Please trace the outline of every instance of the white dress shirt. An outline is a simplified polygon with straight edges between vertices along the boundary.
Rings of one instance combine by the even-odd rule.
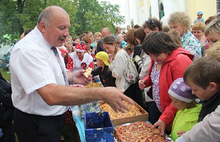
[[[41,32],[35,27],[31,32],[17,43],[13,49],[10,58],[11,83],[12,85],[12,101],[14,106],[18,109],[29,114],[33,114],[45,116],[54,116],[63,114],[67,109],[69,107],[59,105],[49,106],[42,98],[36,90],[41,88],[49,84],[53,83],[59,85],[65,85],[64,77],[63,76],[62,71],[58,62],[57,61],[56,57],[51,49],[51,45],[45,40]],[[60,63],[65,67],[63,58]],[[59,51],[59,57],[62,58]]]

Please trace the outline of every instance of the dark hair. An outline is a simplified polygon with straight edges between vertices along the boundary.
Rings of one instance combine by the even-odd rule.
[[[107,44],[114,45],[112,44],[116,43],[116,39],[112,36],[107,36],[105,37],[104,37],[102,41],[102,46],[103,44]]]
[[[150,18],[146,21],[145,22],[143,25],[144,28],[146,28],[146,27],[153,31],[154,31],[156,27],[160,30],[158,31],[162,31],[162,23],[158,20],[155,18]]]
[[[215,16],[212,16],[208,17],[208,18],[205,22],[206,25],[210,23],[210,22],[216,18]]]
[[[135,46],[139,44],[138,43],[136,39],[135,38],[135,34],[134,36],[135,29],[133,29],[129,30],[126,34],[126,41],[130,44]]]
[[[154,31],[147,35],[147,36],[144,41],[142,45],[142,48],[146,54],[157,54],[166,53],[171,54],[173,50],[174,50],[179,47],[176,45],[168,34],[161,31],[158,32]]]
[[[92,43],[92,42],[88,35],[87,35],[83,37],[83,41],[85,41],[87,43]]]
[[[215,82],[216,84],[220,84],[220,62],[217,60],[213,58],[207,57],[201,57],[192,62],[187,68],[184,73],[184,82],[187,84],[189,81],[196,85],[201,87],[204,89],[206,89],[209,85],[210,82]]]
[[[140,25],[136,24],[135,26],[134,24],[134,29],[137,29],[141,27]]]
[[[24,32],[24,36],[26,36],[30,31],[31,33],[32,29],[28,29]]]
[[[135,38],[139,39],[141,43],[139,44],[142,44],[146,36],[146,32],[145,34],[144,29],[142,26],[141,28],[137,29],[134,33]]]

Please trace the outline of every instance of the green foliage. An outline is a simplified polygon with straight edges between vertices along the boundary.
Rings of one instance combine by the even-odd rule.
[[[57,5],[65,9],[69,15],[70,19],[71,26],[69,30],[70,35],[73,36],[77,35],[77,33],[81,33],[89,31],[95,32],[100,31],[105,27],[107,27],[113,32],[115,32],[115,25],[119,25],[125,22],[124,17],[119,15],[119,5],[113,5],[108,2],[102,2],[100,3],[96,0],[0,0],[0,43],[4,43],[9,42],[14,43],[19,40],[21,34],[27,29],[32,29],[36,26],[39,14],[45,7],[53,5]],[[4,38],[3,35],[9,35],[11,39],[7,38]]]

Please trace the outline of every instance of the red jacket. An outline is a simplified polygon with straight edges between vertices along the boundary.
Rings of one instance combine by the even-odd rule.
[[[159,80],[159,85],[160,99],[162,114],[160,117],[161,120],[166,123],[168,130],[170,129],[170,125],[171,125],[177,111],[177,109],[172,105],[172,101],[169,96],[168,92],[170,85],[171,87],[172,82],[178,78],[183,77],[183,75],[186,69],[192,62],[192,60],[194,56],[192,55],[186,50],[182,48],[177,48],[169,55],[164,63],[161,68]],[[151,65],[149,69],[149,72],[150,74],[144,78],[146,81],[146,87],[151,86],[152,84],[152,82],[150,76],[153,64],[154,64],[154,61],[152,59]]]

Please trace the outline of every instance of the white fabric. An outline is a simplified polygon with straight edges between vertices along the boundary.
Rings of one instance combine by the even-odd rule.
[[[87,53],[84,53],[84,57],[82,61],[80,60],[79,59],[78,54],[77,56],[76,52],[74,52],[68,55],[73,59],[73,72],[75,72],[79,70],[83,69],[81,65],[82,63],[86,63],[87,67],[86,65],[86,69],[90,64],[92,61],[93,63],[93,57]]]
[[[188,131],[181,136],[180,138],[176,139],[176,142],[216,142],[220,141],[220,108],[220,104],[216,109],[215,111],[210,114],[207,115],[202,121],[195,125],[193,127],[190,131]]]
[[[115,83],[117,88],[120,89],[125,89],[125,90],[131,85],[125,80],[124,75],[124,74],[126,71],[127,65],[126,67],[127,61],[127,57],[123,54],[127,54],[127,52],[123,49],[119,50],[115,56],[114,62],[113,62],[109,64],[109,68],[112,72],[112,76],[116,78],[116,79]]]
[[[64,113],[67,109],[67,107],[58,105],[53,106],[49,106],[41,97],[36,90],[45,86],[52,83],[60,85],[65,85],[65,83],[61,68],[57,61],[56,57],[51,49],[51,47],[46,41],[40,31],[35,27],[31,32],[16,44],[12,51],[10,58],[11,84],[12,82],[12,100],[15,107],[20,110],[27,113],[45,116],[51,116],[60,115]],[[65,69],[64,60],[62,58],[61,63]],[[60,51],[58,51],[60,59],[61,57]]]
[[[192,102],[193,99],[189,99],[181,96],[177,94],[170,89],[169,88],[168,92],[171,96],[181,101],[189,103]]]
[[[151,60],[150,56],[145,53],[144,52],[143,59],[143,65],[141,71],[139,75],[139,79],[141,79],[145,77],[149,74],[149,69],[151,64]],[[146,87],[148,88],[144,88],[145,97],[145,101],[147,102],[151,102],[154,100],[150,98],[147,94],[148,90],[149,92],[150,87]]]

